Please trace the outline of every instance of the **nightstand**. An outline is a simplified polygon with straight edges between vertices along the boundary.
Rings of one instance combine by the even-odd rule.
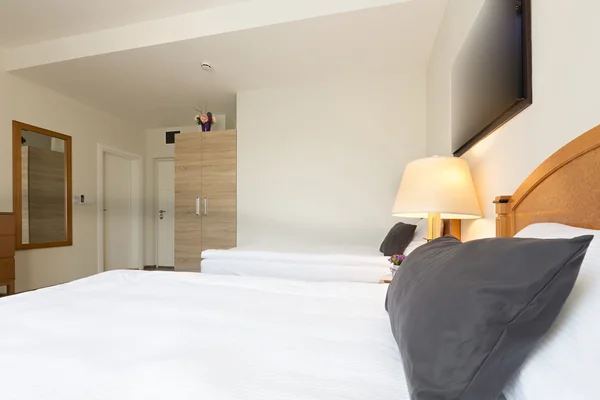
[[[7,295],[11,295],[15,293],[15,239],[14,230],[15,228],[14,217],[12,213],[0,213],[0,286],[7,286]]]
[[[391,282],[393,278],[392,274],[388,274],[381,278],[382,279],[378,282],[381,284],[387,284],[391,283]]]

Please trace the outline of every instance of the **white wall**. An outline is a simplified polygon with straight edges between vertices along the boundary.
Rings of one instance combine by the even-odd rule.
[[[434,45],[427,69],[427,151],[428,155],[451,155],[451,68],[466,37],[482,5],[485,0],[449,0],[443,20]]]
[[[73,193],[84,193],[89,198],[96,200],[96,159],[97,143],[101,143],[135,153],[143,154],[143,130],[100,111],[93,109],[73,100],[4,72],[0,59],[0,211],[12,211],[12,120],[18,120],[72,136],[73,150]],[[16,281],[17,291],[33,289],[52,285],[91,275],[97,272],[96,257],[97,252],[96,221],[96,206],[73,206],[73,224],[74,242],[73,246],[59,248],[21,251],[16,254]]]
[[[556,0],[532,1],[533,57],[533,86],[534,104],[503,127],[481,142],[464,156],[470,163],[484,214],[484,219],[463,224],[463,238],[468,239],[491,236],[495,234],[494,208],[492,202],[496,195],[511,195],[531,172],[550,155],[576,137],[600,123],[600,52],[596,41],[600,34],[600,27],[597,20],[600,13],[600,2],[591,1],[567,2]],[[429,155],[450,153],[450,69],[465,36],[484,0],[450,0],[428,69],[428,120],[427,150]]]
[[[391,209],[404,166],[407,162],[425,155],[425,70],[414,72],[399,72],[391,76],[366,76],[356,79],[238,93],[237,118],[238,140],[238,245],[284,242],[291,244],[308,243],[334,244],[349,243],[378,246],[389,229],[397,220],[391,216]]]
[[[194,132],[202,130],[196,125],[189,126],[149,129],[145,131],[145,152],[146,156],[145,163],[145,218],[144,241],[145,245],[144,256],[144,261],[145,265],[156,265],[156,236],[155,225],[157,216],[156,197],[156,178],[155,163],[157,159],[170,159],[174,158],[174,145],[169,145],[165,143],[165,133],[171,131],[190,132]],[[235,121],[228,121],[225,115],[215,115],[216,123],[212,126],[211,130],[224,130],[229,126],[235,126]]]

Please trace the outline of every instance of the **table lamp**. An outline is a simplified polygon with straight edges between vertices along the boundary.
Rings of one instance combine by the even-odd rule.
[[[428,235],[427,240],[432,240],[441,236],[441,219],[476,219],[482,217],[468,163],[464,159],[452,157],[439,157],[435,156],[416,160],[406,165],[393,208],[392,214],[399,217],[414,218],[428,218]]]

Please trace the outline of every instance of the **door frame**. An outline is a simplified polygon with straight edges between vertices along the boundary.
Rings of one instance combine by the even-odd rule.
[[[132,202],[131,223],[133,228],[131,232],[131,241],[133,248],[131,255],[131,268],[143,269],[143,157],[138,154],[128,152],[98,143],[97,148],[97,269],[98,273],[104,272],[104,183],[104,154],[110,154],[127,159],[131,162],[131,196]]]
[[[156,214],[155,214],[158,209],[159,194],[158,191],[159,187],[158,182],[158,167],[159,163],[164,162],[170,161],[174,163],[176,158],[172,157],[158,157],[153,159],[154,181],[153,183],[154,187],[154,195],[152,219],[154,228],[154,257],[155,263],[157,267],[159,266],[158,249],[158,233],[159,225],[156,220]],[[175,180],[175,174],[172,179]]]

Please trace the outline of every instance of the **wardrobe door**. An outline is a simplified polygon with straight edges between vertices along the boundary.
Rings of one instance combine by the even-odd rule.
[[[228,249],[236,246],[237,183],[237,136],[235,130],[203,132],[202,156],[202,249]]]
[[[201,213],[202,181],[202,135],[197,133],[176,134],[175,153],[175,270],[182,271],[199,271],[202,247],[202,222]]]

